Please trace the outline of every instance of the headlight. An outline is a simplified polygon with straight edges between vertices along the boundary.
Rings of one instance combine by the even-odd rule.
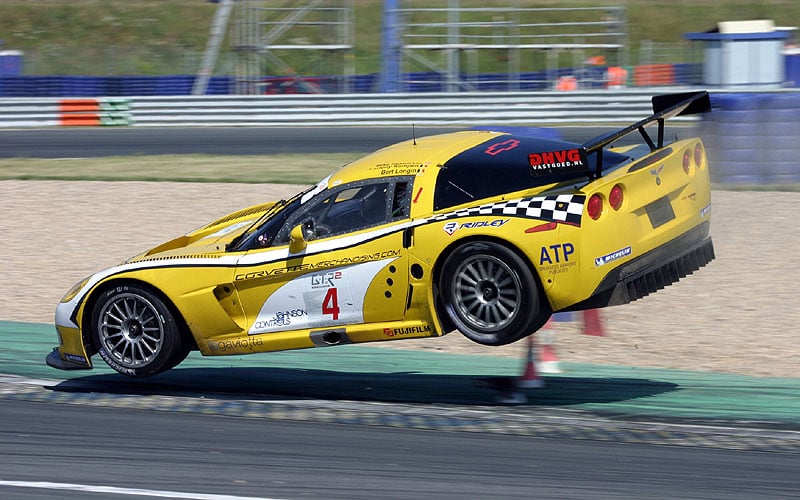
[[[61,300],[62,304],[71,301],[78,293],[88,282],[91,277],[92,276],[85,278],[71,287]]]

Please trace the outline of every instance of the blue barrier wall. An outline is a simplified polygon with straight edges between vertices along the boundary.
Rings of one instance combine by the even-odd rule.
[[[712,182],[728,184],[784,184],[800,182],[800,110],[800,92],[785,93],[711,93],[712,112],[703,116],[700,133],[708,150]]]
[[[176,75],[174,76],[14,76],[0,77],[0,97],[114,97],[121,96],[190,95],[195,75]],[[231,93],[233,88],[233,78],[228,76],[219,76],[210,78],[207,95],[226,95]]]
[[[0,73],[0,97],[85,97],[156,96],[190,95],[195,75],[145,76],[4,76]],[[607,66],[590,66],[578,69],[564,68],[558,70],[520,73],[518,82],[509,82],[507,74],[484,74],[462,75],[462,79],[474,89],[481,91],[538,91],[551,90],[552,82],[563,76],[575,76],[581,83],[581,88],[603,88]],[[399,90],[406,92],[443,92],[449,90],[446,75],[434,72],[405,73]],[[352,93],[371,93],[379,91],[379,74],[367,74],[353,76],[348,83]],[[289,84],[283,85],[287,77],[263,77],[264,93],[299,93],[304,91],[297,86]],[[207,95],[223,95],[233,93],[235,86],[232,76],[215,76],[210,79]],[[696,83],[697,64],[675,64],[676,85],[691,85]],[[335,93],[343,86],[340,80],[330,77],[309,78],[326,92]],[[274,86],[270,82],[280,82]]]

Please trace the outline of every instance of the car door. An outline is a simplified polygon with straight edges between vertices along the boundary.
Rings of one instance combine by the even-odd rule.
[[[296,330],[398,320],[403,318],[408,290],[408,258],[403,233],[408,224],[410,179],[381,179],[377,181],[362,181],[324,190],[298,206],[272,234],[254,239],[269,242],[269,247],[261,248],[256,245],[241,258],[237,267],[235,284],[247,321],[249,334],[254,335]]]

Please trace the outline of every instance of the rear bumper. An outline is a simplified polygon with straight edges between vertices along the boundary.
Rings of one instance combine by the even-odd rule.
[[[88,359],[77,356],[73,356],[77,359],[72,360],[68,359],[63,359],[61,354],[58,348],[54,348],[46,357],[46,364],[51,367],[63,370],[81,370],[92,369],[91,363]]]
[[[709,236],[710,223],[705,222],[662,246],[611,271],[600,283],[593,294],[587,299],[564,310],[580,310],[625,304],[646,296],[674,283],[709,263],[715,258],[712,240]]]

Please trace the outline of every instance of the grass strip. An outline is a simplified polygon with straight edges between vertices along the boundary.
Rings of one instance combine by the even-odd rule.
[[[250,156],[184,155],[151,155],[64,159],[42,159],[22,158],[0,159],[0,180],[54,180],[77,181],[149,181],[243,183],[314,184],[336,169],[364,155],[366,153],[321,153],[317,154],[258,155]],[[781,184],[712,184],[713,190],[740,191],[769,191],[800,192],[800,183]]]
[[[158,181],[305,184],[315,183],[339,167],[363,155],[363,153],[325,153],[258,156],[170,155],[119,156],[96,158],[58,159],[42,159],[22,158],[0,159],[0,180],[27,180]]]

